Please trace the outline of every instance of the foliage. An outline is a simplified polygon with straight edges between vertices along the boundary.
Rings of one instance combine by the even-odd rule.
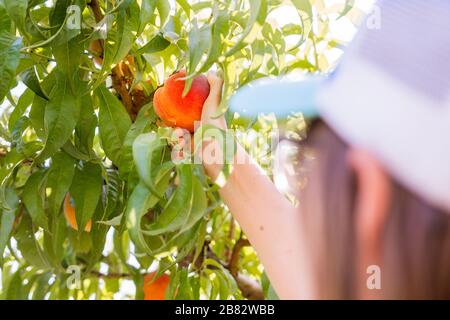
[[[200,164],[172,163],[170,156],[174,143],[170,129],[162,127],[152,107],[152,94],[170,74],[182,68],[188,70],[186,93],[194,75],[213,69],[219,70],[225,81],[221,112],[226,112],[227,101],[234,90],[252,80],[269,75],[280,75],[293,71],[316,72],[329,70],[333,62],[328,61],[327,51],[342,45],[330,35],[329,21],[350,12],[353,4],[327,7],[322,0],[224,0],[220,1],[154,0],[85,1],[81,0],[0,0],[0,101],[4,100],[0,131],[0,252],[2,272],[1,298],[34,299],[143,298],[143,277],[151,270],[170,273],[171,281],[165,297],[181,299],[215,298],[274,297],[255,254],[219,196],[217,189],[206,176]],[[266,116],[253,120],[227,114],[230,125],[240,131],[243,145],[248,137],[245,130],[266,131],[278,124]],[[64,218],[63,202],[68,191],[75,202],[78,231],[71,229]],[[275,10],[287,5],[298,13],[298,22],[280,26],[275,23]],[[78,269],[82,282],[69,286]],[[254,290],[241,290],[243,277]],[[91,218],[93,222],[91,232],[82,231]]]

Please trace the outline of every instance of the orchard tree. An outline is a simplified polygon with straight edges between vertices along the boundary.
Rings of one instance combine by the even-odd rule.
[[[202,165],[188,161],[173,161],[172,153],[177,147],[176,125],[186,123],[185,128],[193,132],[189,122],[196,118],[209,89],[200,75],[215,69],[224,80],[223,99],[217,115],[225,114],[230,127],[241,133],[235,136],[261,163],[268,175],[273,175],[267,161],[272,155],[264,151],[270,141],[267,134],[281,125],[270,116],[249,119],[227,112],[227,101],[235,90],[252,80],[269,75],[282,75],[296,70],[304,73],[325,72],[334,65],[327,53],[344,45],[330,35],[330,20],[346,19],[355,20],[360,13],[351,1],[327,7],[323,0],[204,0],[0,0],[0,101],[2,105],[0,132],[0,256],[1,277],[0,297],[6,299],[109,299],[114,298],[157,299],[259,299],[276,297],[254,251],[218,194],[218,186],[205,175]],[[297,115],[282,123],[285,134],[295,135],[302,124],[301,116]],[[298,17],[294,23],[281,24],[280,9],[287,8]],[[164,92],[163,84],[173,74],[181,80]],[[180,113],[175,108],[183,98],[192,106]],[[249,131],[259,133],[256,146]]]

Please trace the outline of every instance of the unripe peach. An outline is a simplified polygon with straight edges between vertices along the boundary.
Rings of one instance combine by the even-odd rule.
[[[155,92],[153,101],[155,110],[159,117],[163,120],[166,125],[173,127],[177,127],[189,130],[190,132],[194,132],[194,121],[200,121],[204,102],[208,97],[210,88],[206,76],[200,75],[194,78],[191,88],[184,98],[182,95],[185,85],[185,80],[179,79],[186,76],[186,71],[180,71],[166,79],[164,86],[160,88]]]

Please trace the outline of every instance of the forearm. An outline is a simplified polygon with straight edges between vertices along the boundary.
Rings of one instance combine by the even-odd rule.
[[[220,190],[221,196],[255,248],[275,289],[282,299],[301,298],[300,279],[299,273],[302,253],[301,243],[299,214],[293,206],[283,195],[279,193],[272,181],[262,172],[260,168],[239,145],[236,158],[240,160],[234,164],[233,171],[224,187]],[[206,167],[210,175],[217,175],[219,167]]]

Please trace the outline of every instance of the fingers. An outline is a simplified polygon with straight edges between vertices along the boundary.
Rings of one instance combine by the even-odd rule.
[[[223,81],[215,72],[211,71],[210,71],[207,76],[208,81],[210,86],[210,92],[208,97],[205,102],[205,106],[208,108],[212,107],[216,108],[220,104],[222,92]]]

